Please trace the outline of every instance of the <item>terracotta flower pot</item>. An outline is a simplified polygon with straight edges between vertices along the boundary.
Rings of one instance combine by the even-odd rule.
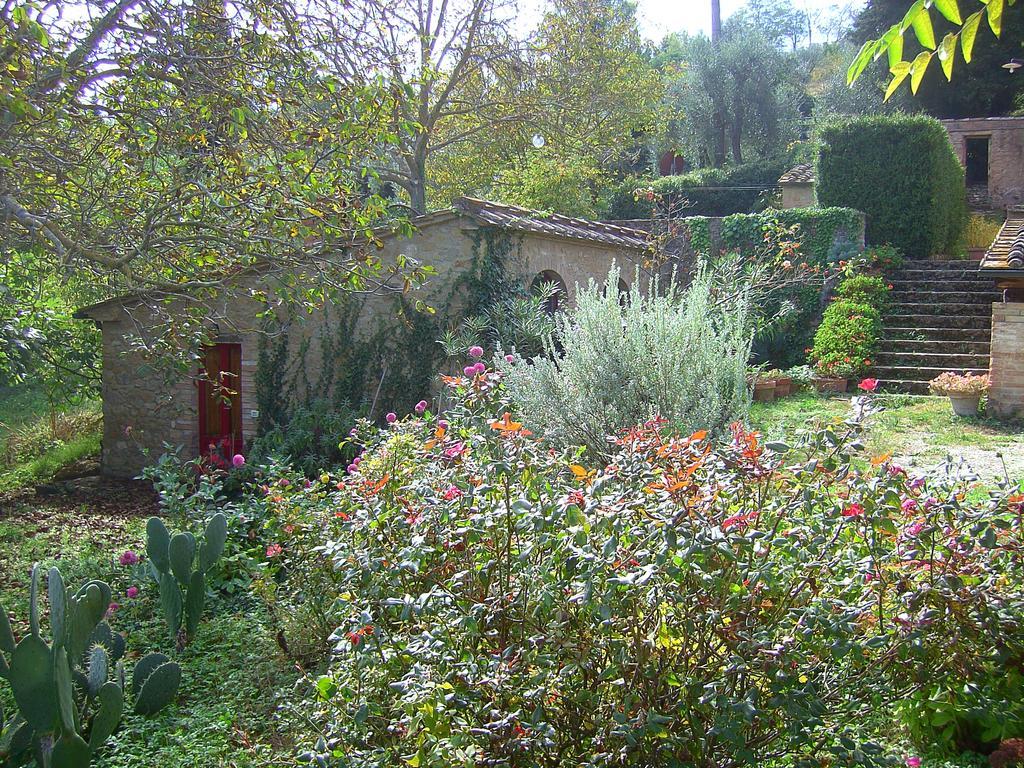
[[[776,384],[774,380],[764,380],[760,379],[754,382],[753,393],[753,400],[757,402],[770,402],[774,401],[776,394]]]
[[[967,248],[967,259],[975,261],[981,261],[986,253],[986,248]]]
[[[793,386],[793,379],[785,375],[784,377],[775,378],[775,394],[776,398],[781,398],[790,396],[792,394]]]
[[[948,395],[952,409],[955,415],[959,417],[973,417],[978,415],[980,399],[980,395],[958,394],[950,394]]]
[[[844,378],[819,377],[811,380],[818,392],[827,393],[844,393],[847,391],[848,379]]]

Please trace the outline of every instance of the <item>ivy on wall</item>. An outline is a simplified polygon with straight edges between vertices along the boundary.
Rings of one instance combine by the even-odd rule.
[[[520,276],[522,237],[497,228],[481,227],[473,234],[470,266],[454,278],[439,305],[430,312],[420,310],[403,295],[391,296],[389,308],[373,328],[358,327],[367,302],[360,296],[342,293],[328,297],[318,315],[317,344],[321,359],[316,363],[310,361],[311,339],[306,334],[292,352],[290,338],[299,320],[266,320],[260,344],[255,383],[260,412],[259,435],[286,423],[295,406],[309,408],[327,398],[335,409],[347,409],[371,418],[380,418],[384,413],[409,411],[418,400],[429,397],[436,373],[443,361],[443,350],[437,342],[445,328],[524,288]]]
[[[736,214],[722,217],[718,244],[712,238],[710,220],[706,217],[688,217],[681,222],[687,227],[691,244],[695,253],[701,255],[708,255],[715,250],[748,250],[761,243],[766,226],[774,222],[787,226],[799,225],[800,250],[809,264],[822,265],[827,263],[836,243],[842,241],[857,242],[861,228],[861,215],[856,211],[846,208],[798,208],[782,210],[771,210],[756,214]]]

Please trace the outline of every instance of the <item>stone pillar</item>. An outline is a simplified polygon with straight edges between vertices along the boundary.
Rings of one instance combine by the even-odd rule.
[[[990,376],[991,382],[988,400],[988,410],[998,418],[1024,418],[1024,301],[993,303],[992,316]]]

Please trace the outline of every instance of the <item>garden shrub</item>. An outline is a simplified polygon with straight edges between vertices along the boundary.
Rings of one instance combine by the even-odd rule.
[[[754,162],[723,169],[703,169],[681,175],[660,177],[652,179],[627,178],[610,192],[606,219],[653,219],[651,202],[635,194],[637,189],[650,189],[659,197],[664,208],[684,215],[721,216],[738,213],[749,213],[756,209],[763,192],[777,187],[779,178],[791,165],[788,156]]]
[[[309,679],[310,700],[301,706],[324,736],[303,754],[310,763],[372,766],[587,766],[892,765],[896,759],[871,740],[870,724],[934,682],[957,690],[973,684],[990,712],[1006,711],[1008,691],[976,683],[1024,653],[1019,627],[1024,603],[1020,516],[1024,499],[1004,487],[980,504],[967,501],[971,477],[954,466],[914,477],[883,455],[868,462],[860,443],[871,400],[856,398],[850,419],[803,432],[793,445],[764,443],[737,424],[728,439],[713,443],[705,433],[678,433],[657,417],[614,438],[610,463],[593,465],[539,441],[533,413],[510,406],[495,370],[446,379],[459,404],[440,421],[429,414],[359,431],[363,461],[346,477],[268,491],[281,522],[281,542],[267,561],[275,579],[300,591],[308,572],[292,569],[291,557],[321,558],[320,569],[333,580],[334,655],[326,673]]]
[[[821,143],[816,172],[818,201],[824,206],[844,206],[867,213],[867,242],[872,245],[890,243],[911,258],[923,258],[934,254],[954,252],[967,221],[967,212],[964,173],[940,122],[931,117],[898,115],[856,117],[828,124],[820,132]]]
[[[810,358],[818,372],[825,376],[844,378],[856,375],[871,366],[881,332],[881,313],[873,305],[841,298],[832,302],[825,310],[821,324],[815,334],[813,347],[810,353]]]
[[[856,303],[867,304],[879,310],[884,314],[890,303],[889,293],[890,288],[886,281],[877,276],[860,274],[850,277],[842,281],[835,292],[839,297]]]
[[[357,413],[345,404],[337,406],[323,399],[317,399],[306,405],[296,406],[289,411],[285,424],[276,424],[254,439],[248,448],[247,457],[256,464],[275,458],[283,459],[310,477],[317,475],[324,469],[343,463],[346,457],[338,444],[355,424]]]
[[[607,451],[606,436],[661,414],[683,431],[704,428],[719,431],[732,421],[745,416],[750,401],[745,378],[755,322],[748,293],[739,283],[733,296],[718,295],[714,270],[703,267],[685,291],[671,282],[664,291],[641,291],[639,276],[634,281],[627,300],[621,301],[615,288],[607,290],[593,282],[578,291],[576,306],[556,318],[556,332],[546,341],[545,355],[501,363],[510,396],[554,444],[584,446],[599,456]],[[612,269],[605,286],[618,285],[618,268]]]

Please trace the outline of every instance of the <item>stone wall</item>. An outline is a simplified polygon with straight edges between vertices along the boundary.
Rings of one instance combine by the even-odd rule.
[[[811,207],[816,204],[815,186],[813,182],[801,183],[785,182],[780,184],[782,195],[782,199],[781,208],[786,209]]]
[[[100,324],[103,332],[103,364],[102,387],[104,419],[102,469],[105,474],[131,478],[165,451],[165,445],[181,447],[183,457],[198,454],[199,400],[198,371],[190,375],[177,372],[140,351],[139,339],[156,340],[163,323],[143,303],[108,303],[87,314]],[[455,279],[473,266],[476,222],[453,215],[427,220],[412,238],[387,237],[377,257],[388,264],[401,254],[434,267],[437,273],[407,298],[433,306],[458,306],[458,296],[452,296]],[[558,274],[565,284],[570,305],[575,300],[577,283],[604,280],[614,260],[620,264],[626,283],[632,283],[637,254],[594,243],[531,234],[511,233],[518,246],[513,248],[514,262],[508,269],[519,274],[526,288],[536,275],[548,269]],[[209,309],[208,318],[216,342],[241,344],[241,400],[243,439],[248,441],[255,435],[260,418],[255,381],[262,335],[257,314],[263,306],[237,297],[234,291],[231,299]],[[328,306],[308,316],[297,316],[287,321],[289,373],[301,379],[298,389],[315,394],[323,367],[322,330],[339,322],[339,308]],[[365,338],[383,326],[396,323],[395,298],[381,294],[363,295],[353,336]],[[260,287],[260,278],[250,277],[251,288]]]
[[[1024,118],[1002,117],[997,118],[976,118],[941,121],[948,133],[953,147],[962,165],[966,165],[966,142],[968,138],[989,138],[988,161],[988,207],[999,209],[1024,203]],[[979,202],[975,189],[973,202],[976,206]]]
[[[998,418],[1024,418],[1024,302],[996,302],[992,308],[992,323],[990,375],[991,381],[987,408]]]

